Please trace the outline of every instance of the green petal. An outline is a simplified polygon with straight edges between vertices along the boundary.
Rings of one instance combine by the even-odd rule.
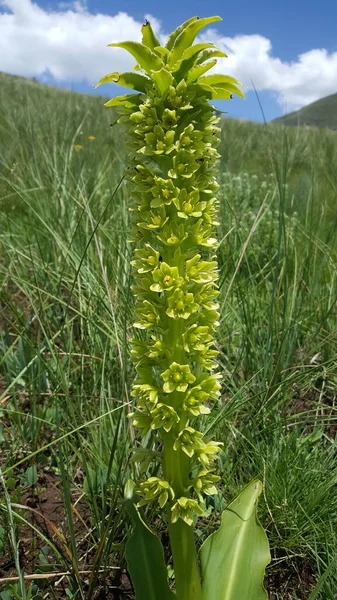
[[[174,383],[170,381],[166,381],[163,386],[163,391],[167,393],[172,393],[175,389],[175,385]]]

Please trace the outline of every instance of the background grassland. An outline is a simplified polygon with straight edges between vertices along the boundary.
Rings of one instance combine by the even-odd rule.
[[[123,544],[129,525],[121,503],[124,481],[137,475],[129,450],[136,445],[126,417],[133,399],[128,396],[133,373],[128,353],[132,306],[128,228],[128,185],[125,180],[126,154],[122,129],[109,126],[115,119],[113,112],[103,107],[103,98],[81,95],[2,75],[0,79],[0,294],[0,447],[1,451],[0,546],[0,577],[19,576],[19,582],[0,582],[0,598],[109,598],[123,584]],[[219,462],[223,482],[220,496],[209,499],[210,518],[198,522],[200,541],[217,524],[220,509],[255,476],[262,478],[266,487],[259,511],[270,540],[273,560],[269,570],[270,599],[335,600],[337,584],[337,505],[336,432],[337,346],[336,315],[337,140],[335,131],[275,127],[225,119],[222,128],[220,171],[220,245],[221,321],[217,337],[223,383],[222,399],[202,425],[205,431],[212,431],[225,446]],[[65,572],[69,575],[30,580],[26,574]],[[147,515],[157,528],[153,515]]]

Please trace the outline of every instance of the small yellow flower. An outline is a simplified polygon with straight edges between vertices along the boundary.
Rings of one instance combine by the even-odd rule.
[[[90,140],[91,141],[96,139],[96,137],[91,135],[89,137],[88,135],[88,140]]]
[[[75,151],[79,151],[83,149],[83,146],[78,144],[76,145],[73,146],[73,147]]]

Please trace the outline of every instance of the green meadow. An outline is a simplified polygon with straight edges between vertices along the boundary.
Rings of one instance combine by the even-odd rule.
[[[124,542],[131,525],[123,507],[123,490],[126,480],[137,477],[137,464],[131,461],[136,439],[127,416],[132,409],[131,385],[134,376],[128,346],[132,331],[131,245],[128,241],[129,221],[125,137],[112,109],[104,108],[103,97],[76,94],[19,78],[0,74],[0,579],[0,600],[81,599],[134,598],[125,566]],[[230,119],[231,102],[227,103],[222,127],[219,168],[221,321],[216,335],[222,384],[221,402],[214,407],[202,426],[224,444],[219,460],[220,494],[209,499],[210,518],[197,522],[200,543],[218,524],[221,510],[256,476],[265,483],[258,513],[270,540],[272,561],[266,573],[270,600],[336,600],[337,578],[337,270],[337,134],[335,130],[264,125]],[[151,526],[161,536],[155,517],[147,514]],[[161,538],[168,553],[168,540]]]

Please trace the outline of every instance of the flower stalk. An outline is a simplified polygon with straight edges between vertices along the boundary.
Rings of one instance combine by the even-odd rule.
[[[118,106],[119,120],[127,128],[130,159],[128,174],[132,189],[132,237],[135,247],[132,263],[134,280],[132,288],[135,299],[135,332],[131,351],[137,374],[132,391],[135,401],[135,410],[130,416],[139,433],[139,440],[151,434],[157,475],[146,478],[150,461],[144,461],[144,451],[139,454],[145,466],[142,480],[137,483],[142,505],[156,502],[168,526],[174,565],[177,597],[181,600],[201,600],[201,588],[193,530],[194,521],[205,512],[205,496],[215,494],[218,477],[214,472],[214,465],[221,447],[221,443],[205,438],[198,428],[198,419],[209,413],[220,392],[214,336],[218,321],[218,269],[216,257],[217,243],[216,234],[218,201],[216,176],[220,127],[216,109],[210,104],[209,100],[230,99],[233,93],[243,96],[233,78],[222,75],[204,75],[216,62],[215,58],[227,56],[212,44],[192,43],[204,25],[219,21],[219,16],[202,19],[194,16],[171,34],[165,46],[161,46],[148,21],[142,28],[142,43],[128,42],[110,45],[128,50],[137,61],[136,71],[128,73],[113,73],[102,78],[99,84],[111,81],[140,91],[111,99],[106,106]]]

